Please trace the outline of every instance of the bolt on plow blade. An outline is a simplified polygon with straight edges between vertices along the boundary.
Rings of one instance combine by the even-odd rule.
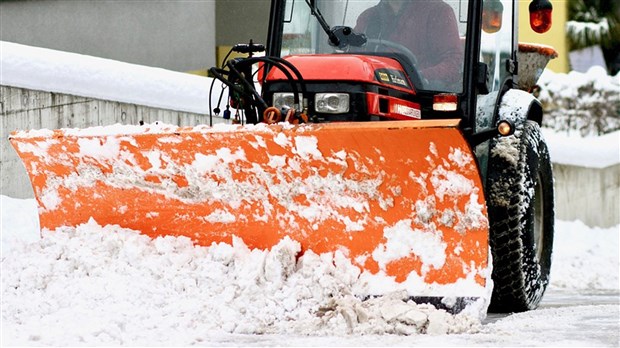
[[[233,237],[241,238],[250,248],[269,249],[287,236],[301,244],[303,252],[340,253],[360,269],[360,280],[368,297],[406,289],[412,297],[486,297],[490,274],[488,267],[488,223],[482,186],[474,156],[454,120],[323,124],[293,126],[287,125],[226,126],[182,128],[162,125],[97,127],[83,130],[13,132],[10,140],[26,166],[38,201],[41,227],[50,231],[62,226],[74,226],[87,222],[91,217],[101,225],[114,224],[139,231],[152,237],[165,235],[186,236],[202,246],[218,242],[232,243]]]

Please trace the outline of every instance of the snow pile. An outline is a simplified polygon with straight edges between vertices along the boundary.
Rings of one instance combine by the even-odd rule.
[[[44,233],[41,240],[34,242],[15,242],[10,251],[2,255],[2,314],[3,344],[50,345],[147,345],[155,342],[166,345],[185,345],[198,343],[202,337],[214,332],[253,334],[293,333],[301,335],[454,333],[477,332],[481,326],[479,319],[465,313],[454,316],[430,306],[404,302],[405,293],[396,293],[362,302],[351,294],[360,272],[341,253],[317,255],[309,251],[297,260],[300,245],[286,237],[270,251],[250,250],[237,238],[233,244],[214,244],[209,247],[196,247],[186,238],[169,237],[152,239],[132,231],[113,226],[102,227],[92,221],[79,227]]]
[[[574,131],[563,133],[555,132],[547,128],[542,128],[543,134],[548,146],[553,163],[565,164],[591,168],[603,168],[620,163],[620,131],[609,133],[596,137],[582,137]]]
[[[583,231],[589,229],[580,221],[572,222],[556,221],[556,231],[554,243],[554,250],[561,250],[563,253],[555,253],[552,266],[550,287],[561,289],[576,289],[580,290],[601,289],[620,289],[620,261],[619,257],[620,239],[620,226],[606,229],[598,228],[593,228],[585,235]]]
[[[0,255],[3,255],[10,250],[14,248],[16,244],[23,243],[36,242],[40,239],[39,232],[39,225],[37,213],[38,210],[37,203],[34,199],[25,200],[12,198],[2,195],[0,202],[0,224],[1,246]],[[2,269],[4,275],[4,266]]]
[[[597,66],[592,66],[586,74],[573,71],[567,74],[555,73],[549,70],[545,70],[538,82],[540,89],[539,99],[543,105],[545,112],[543,120],[543,126],[559,131],[578,130],[582,136],[591,135],[598,135],[611,132],[620,129],[620,73],[615,76],[609,76],[604,68]]]
[[[114,226],[101,226],[93,222],[74,228],[45,233],[39,238],[34,200],[21,200],[0,196],[2,208],[2,345],[42,345],[65,346],[88,345],[211,345],[285,345],[370,345],[451,345],[539,345],[543,341],[551,344],[584,346],[599,343],[588,335],[589,325],[579,337],[559,336],[554,330],[559,326],[571,332],[586,320],[617,320],[617,305],[596,306],[578,305],[561,308],[549,308],[510,316],[483,326],[478,319],[466,314],[454,316],[432,307],[404,302],[401,292],[363,301],[350,295],[356,272],[339,253],[318,255],[309,252],[298,259],[299,245],[288,239],[283,240],[269,252],[248,249],[237,239],[235,245],[215,244],[209,247],[195,247],[185,238],[164,237],[153,240],[143,235]],[[619,254],[618,233],[620,226],[608,229],[591,229],[579,222],[558,222],[548,295],[558,291],[586,293],[606,289],[618,292]],[[609,327],[609,323],[599,322],[596,329]],[[401,338],[397,337],[418,333],[430,334]]]

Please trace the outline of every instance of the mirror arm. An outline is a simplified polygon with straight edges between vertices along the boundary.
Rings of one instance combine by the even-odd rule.
[[[340,40],[331,29],[325,20],[323,16],[317,7],[314,0],[306,0],[306,4],[310,7],[311,11],[311,15],[315,16],[323,29],[328,36],[330,42],[335,46],[340,46]]]

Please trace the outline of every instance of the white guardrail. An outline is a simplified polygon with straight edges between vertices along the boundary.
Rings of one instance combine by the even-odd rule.
[[[2,125],[0,142],[1,194],[17,198],[30,198],[35,197],[25,169],[21,161],[10,144],[8,138],[11,132],[17,130],[40,129],[79,128],[117,124],[137,125],[141,123],[152,123],[157,121],[182,126],[193,126],[201,124],[220,123],[226,121],[220,117],[213,117],[211,121],[208,115],[163,109],[133,104],[27,89],[0,85],[0,97]]]

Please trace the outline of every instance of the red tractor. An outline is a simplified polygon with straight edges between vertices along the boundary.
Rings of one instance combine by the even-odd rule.
[[[540,130],[543,114],[541,104],[528,92],[555,51],[551,48],[517,43],[517,2],[513,0],[438,0],[426,1],[272,0],[267,48],[252,43],[232,48],[250,57],[232,60],[210,71],[228,87],[230,105],[239,112],[245,126],[179,128],[146,126],[142,132],[53,131],[49,134],[15,135],[11,139],[29,171],[39,205],[41,226],[48,229],[83,223],[90,218],[142,231],[151,236],[184,235],[203,245],[241,238],[250,248],[269,248],[285,237],[301,243],[302,252],[339,253],[360,270],[361,298],[403,289],[414,299],[458,312],[471,303],[481,302],[495,311],[508,312],[536,309],[549,281],[554,223],[553,175],[548,150]],[[551,26],[551,5],[545,0],[533,0],[529,19],[535,31],[544,32]]]

